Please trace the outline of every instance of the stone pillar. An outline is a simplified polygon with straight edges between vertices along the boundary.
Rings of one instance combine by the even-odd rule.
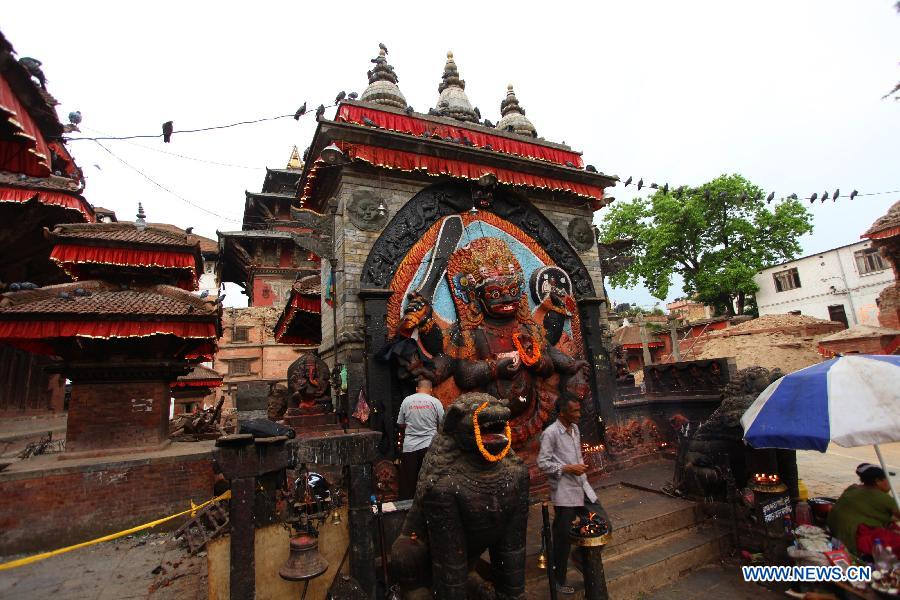
[[[671,354],[674,362],[681,361],[681,356],[677,330],[677,319],[674,317],[670,317],[669,322],[671,345],[672,343],[672,350]]]
[[[376,431],[383,431],[385,435],[380,448],[384,455],[393,456],[396,451],[394,441],[396,437],[393,414],[394,410],[393,401],[391,367],[390,363],[378,360],[376,356],[377,352],[383,348],[387,340],[388,332],[386,323],[387,315],[387,303],[393,292],[385,289],[364,289],[359,291],[359,296],[363,302],[365,341],[365,388],[369,404],[373,410],[369,426]]]
[[[168,443],[168,427],[170,403],[170,382],[189,371],[192,366],[179,362],[130,362],[124,363],[69,363],[60,368],[73,382],[67,424],[66,453],[155,450]]]
[[[603,344],[603,333],[600,321],[600,307],[606,301],[596,297],[578,299],[579,313],[586,353],[591,369],[591,385],[594,402],[592,406],[583,406],[581,428],[583,440],[590,443],[599,443],[604,427],[613,419],[614,409],[613,404],[615,381],[609,356]]]
[[[643,315],[639,315],[637,318],[638,322],[643,355],[643,360],[644,366],[648,366],[652,364],[652,357],[649,348],[649,342],[646,328],[646,324]]]

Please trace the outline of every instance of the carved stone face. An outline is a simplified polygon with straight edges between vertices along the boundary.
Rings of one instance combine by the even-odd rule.
[[[512,276],[508,277],[487,279],[477,290],[477,297],[482,310],[487,314],[495,318],[508,319],[516,315],[522,294],[520,283],[517,277]]]
[[[369,231],[377,231],[383,228],[387,220],[387,213],[382,214],[379,210],[382,200],[372,193],[364,190],[356,190],[348,202],[347,209],[351,222],[359,229]]]
[[[594,232],[589,222],[582,218],[576,218],[571,220],[568,226],[568,238],[573,247],[581,251],[589,250],[593,246],[594,240]]]

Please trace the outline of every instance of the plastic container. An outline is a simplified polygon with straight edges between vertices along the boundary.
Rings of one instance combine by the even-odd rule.
[[[798,496],[797,501],[807,501],[809,497],[809,492],[808,488],[803,480],[799,478],[798,483]]]

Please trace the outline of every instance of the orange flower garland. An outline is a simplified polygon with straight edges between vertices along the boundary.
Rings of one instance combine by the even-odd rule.
[[[541,352],[539,346],[535,344],[531,345],[534,351],[530,354],[526,351],[520,341],[520,332],[515,332],[512,336],[514,344],[523,363],[527,366],[532,366],[538,362],[541,358]]]
[[[504,449],[496,455],[490,453],[483,444],[481,432],[478,420],[478,413],[489,405],[486,400],[476,410],[473,416],[473,426],[476,443],[478,450],[487,461],[492,462],[497,462],[502,460],[507,454],[511,447],[512,438],[511,429],[507,421],[505,428],[505,434],[507,438],[507,443]]]

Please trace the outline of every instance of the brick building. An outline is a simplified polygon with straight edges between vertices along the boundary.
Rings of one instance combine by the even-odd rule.
[[[224,407],[243,411],[260,410],[265,408],[263,400],[270,384],[286,381],[288,366],[304,351],[314,347],[309,345],[291,345],[278,343],[274,336],[274,329],[282,312],[280,307],[268,306],[253,306],[245,308],[226,308],[223,314],[223,336],[219,341],[219,349],[212,363],[212,368],[223,376],[222,386],[204,402],[209,406],[213,399],[223,394],[226,399]],[[242,399],[246,398],[246,406],[238,400],[239,391]]]

